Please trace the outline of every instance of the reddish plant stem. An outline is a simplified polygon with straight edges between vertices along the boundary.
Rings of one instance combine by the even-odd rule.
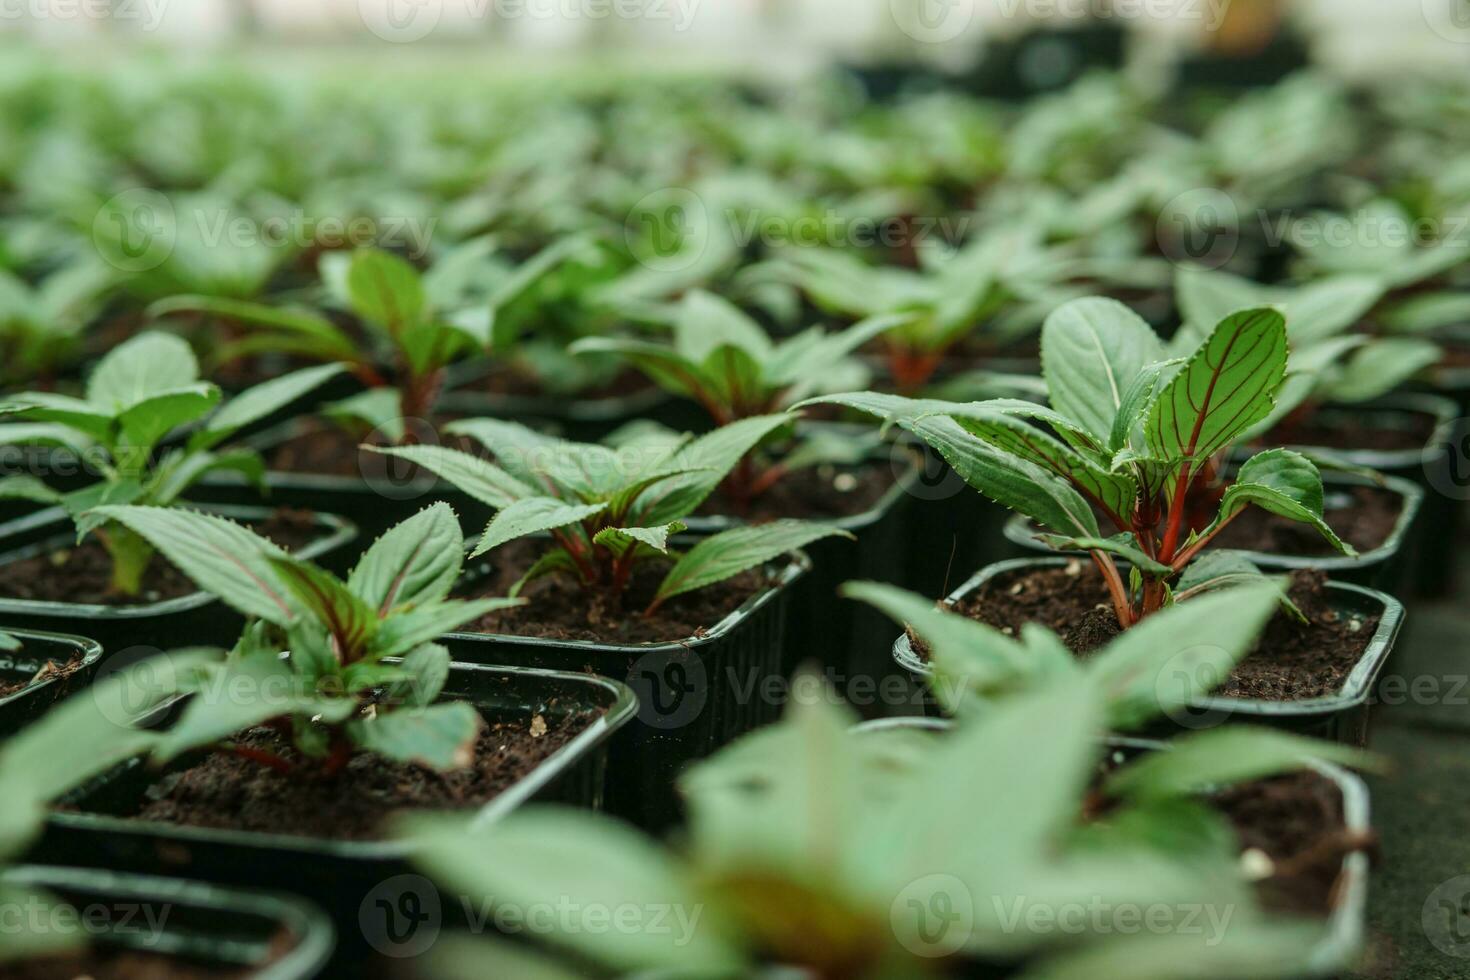
[[[1090,554],[1103,576],[1109,591],[1119,623],[1125,629],[1131,627],[1136,620],[1126,586],[1116,565],[1109,554],[1099,551],[1094,551]]]
[[[229,755],[233,755],[288,775],[294,772],[294,767],[282,757],[268,751],[245,746],[229,745],[219,746],[219,751]]]
[[[921,352],[899,347],[890,348],[889,360],[891,372],[896,386],[901,393],[910,393],[926,385],[932,378],[942,361],[943,352]]]

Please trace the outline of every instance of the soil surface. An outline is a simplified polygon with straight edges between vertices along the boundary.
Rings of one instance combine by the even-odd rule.
[[[315,761],[304,760],[271,729],[256,729],[244,734],[235,744],[273,753],[301,767],[289,775],[235,755],[212,753],[190,769],[169,774],[153,787],[135,815],[140,819],[192,826],[346,840],[380,840],[388,817],[405,810],[459,810],[479,807],[510,788],[588,727],[597,715],[588,713],[562,719],[545,715],[488,725],[479,738],[472,767],[443,774],[415,764],[394,762],[368,753],[359,754],[336,776],[325,776]]]
[[[1242,661],[1216,693],[1223,696],[1285,702],[1310,699],[1337,693],[1366,649],[1378,626],[1377,616],[1347,616],[1332,608],[1324,573],[1308,570],[1293,573],[1289,594],[1309,621],[1305,626],[1281,612],[1269,623],[1256,651]],[[998,576],[961,602],[957,611],[1015,635],[1026,622],[1036,622],[1056,632],[1073,652],[1085,657],[1122,632],[1101,576],[1090,562],[1075,560],[1062,567],[1018,571]]]
[[[1305,446],[1347,451],[1415,451],[1423,449],[1434,435],[1439,422],[1433,415],[1417,412],[1406,413],[1394,412],[1380,417],[1394,419],[1392,427],[1374,421],[1374,412],[1365,409],[1366,416],[1332,411],[1318,413],[1301,420],[1279,426],[1261,440],[1263,446]]]
[[[641,395],[655,388],[655,384],[640,372],[630,369],[622,371],[607,383],[570,395],[549,392],[538,378],[527,372],[508,365],[500,365],[481,376],[453,388],[454,392],[472,392],[500,396],[532,399],[541,398],[560,402],[573,401],[586,402],[607,400]]]
[[[1336,889],[1346,856],[1374,845],[1374,840],[1351,833],[1346,827],[1341,792],[1331,780],[1314,772],[1302,772],[1240,786],[1218,795],[1213,802],[1229,818],[1241,842],[1242,851],[1257,850],[1271,858],[1275,873],[1258,884],[1259,897],[1269,909],[1327,917],[1336,906]]]
[[[95,536],[90,536],[77,546],[58,549],[21,560],[0,564],[0,598],[107,605],[131,605],[156,602],[182,597],[199,591],[192,581],[161,555],[155,554],[144,576],[142,593],[135,597],[117,595],[110,591],[112,568],[110,556]],[[251,527],[286,550],[294,551],[320,538],[323,532],[314,522],[312,512],[282,508],[275,511],[270,518]]]
[[[680,641],[701,636],[770,585],[769,576],[763,570],[751,570],[726,581],[668,600],[652,618],[642,616],[666,573],[667,565],[647,565],[633,575],[629,588],[620,596],[586,591],[568,575],[547,576],[527,586],[522,595],[529,600],[526,605],[492,613],[461,629],[467,632],[621,644]],[[508,543],[494,551],[488,575],[461,594],[462,598],[503,596],[525,573],[547,545],[544,541],[522,540]]]
[[[401,461],[376,454],[361,452],[360,447],[363,441],[358,435],[337,425],[328,423],[307,428],[265,452],[269,471],[355,478],[386,475],[396,484],[431,475]],[[462,437],[444,437],[441,445],[485,457],[486,453],[478,443]],[[451,421],[450,415],[437,419],[443,422]]]
[[[1404,498],[1393,492],[1376,486],[1327,487],[1325,517],[1329,526],[1345,541],[1364,554],[1376,549],[1387,542],[1402,514]],[[1337,555],[1337,551],[1311,526],[1282,517],[1256,507],[1250,507],[1215,539],[1214,548],[1247,550],[1283,556],[1323,557]]]
[[[787,475],[754,501],[744,518],[753,524],[782,519],[834,520],[860,515],[876,507],[898,480],[892,465],[885,461],[865,464],[860,467],[819,466],[802,469]],[[718,516],[736,513],[737,508],[723,492],[717,492],[696,512],[700,516]]]
[[[99,946],[85,952],[0,965],[0,980],[230,980],[247,978],[256,974],[258,970],[225,968],[154,953]]]
[[[65,662],[51,661],[42,664],[41,669],[32,674],[10,669],[0,669],[0,698],[8,697],[33,685],[51,679],[60,679],[71,675],[82,667],[82,657],[79,652]],[[23,650],[18,655],[24,659],[25,655]]]

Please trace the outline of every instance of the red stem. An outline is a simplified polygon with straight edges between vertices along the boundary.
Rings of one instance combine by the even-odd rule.
[[[288,775],[294,772],[294,767],[282,757],[268,751],[245,746],[226,745],[218,747],[220,752],[236,756]]]
[[[1125,630],[1135,624],[1136,620],[1128,594],[1120,573],[1111,557],[1104,552],[1093,550],[1090,554],[1103,576],[1108,588],[1120,624]]]

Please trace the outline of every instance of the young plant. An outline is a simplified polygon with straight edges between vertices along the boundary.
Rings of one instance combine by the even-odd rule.
[[[867,370],[850,355],[864,344],[906,323],[907,315],[874,317],[833,335],[816,326],[785,341],[772,341],[760,325],[728,301],[700,290],[689,293],[673,315],[671,343],[621,338],[588,338],[573,344],[569,353],[595,356],[614,355],[628,360],[666,390],[699,402],[718,426],[783,411],[810,394],[836,391],[867,383]],[[829,433],[823,438],[800,438],[797,447],[788,449],[782,461],[762,460],[754,452],[740,459],[724,483],[736,513],[747,513],[750,504],[796,467],[831,461],[848,462],[861,457],[862,447]]]
[[[1380,279],[1364,274],[1333,276],[1296,288],[1263,286],[1230,274],[1193,267],[1181,267],[1176,276],[1176,295],[1185,325],[1176,343],[1199,338],[1208,327],[1235,312],[1274,305],[1286,318],[1291,349],[1286,382],[1278,394],[1274,411],[1257,429],[1264,432],[1283,420],[1304,416],[1325,402],[1362,403],[1384,395],[1443,358],[1441,346],[1423,337],[1379,336],[1355,330],[1386,293],[1386,284]]]
[[[464,818],[424,815],[403,822],[425,872],[457,894],[494,897],[502,910],[528,910],[569,898],[574,906],[658,909],[669,927],[619,930],[552,929],[537,937],[542,945],[615,973],[736,978],[785,969],[819,980],[904,978],[1004,971],[1029,978],[1087,977],[1091,980],[1176,980],[1181,962],[1200,977],[1307,974],[1325,934],[1320,924],[1288,919],[1262,908],[1240,868],[1239,847],[1224,816],[1198,797],[1215,788],[1302,768],[1314,758],[1360,756],[1276,732],[1231,728],[1208,733],[1121,769],[1094,788],[1106,749],[1095,739],[1105,719],[1096,687],[1073,666],[1069,673],[938,736],[906,731],[855,733],[850,715],[821,697],[795,700],[785,719],[690,770],[681,782],[690,818],[679,850],[671,850],[604,816],[549,808],[524,810],[492,827],[472,827]],[[1057,928],[1068,908],[1173,907],[1232,914],[1206,937],[1193,930]],[[446,975],[579,975],[518,947],[465,939],[435,950]]]
[[[96,318],[116,284],[116,273],[99,262],[78,262],[50,274],[34,287],[12,273],[0,268],[0,364],[0,382],[9,385],[53,382],[59,372],[71,366],[81,354],[85,332]]]
[[[182,494],[209,473],[232,469],[263,486],[265,463],[252,451],[218,449],[240,430],[300,398],[340,372],[335,364],[306,369],[260,384],[220,406],[220,389],[199,379],[198,365],[188,343],[170,334],[146,332],[114,349],[98,364],[88,380],[84,398],[41,392],[19,394],[0,401],[0,416],[16,420],[0,426],[0,445],[43,445],[67,451],[99,468],[101,478],[90,486],[63,494],[35,476],[15,476],[0,480],[0,498],[25,499],[63,506],[75,521],[80,538],[95,532],[113,560],[112,589],[120,596],[137,596],[154,549],[127,529],[87,514],[100,504],[133,504],[167,507],[178,502]],[[190,431],[180,444],[170,444],[168,437],[187,427]]]
[[[1277,310],[1248,310],[1227,316],[1187,359],[1166,359],[1164,346],[1148,325],[1120,303],[1093,297],[1069,303],[1048,317],[1042,336],[1042,357],[1051,408],[1008,398],[962,405],[867,394],[839,395],[822,399],[892,418],[938,451],[961,477],[987,496],[1049,530],[1044,540],[1057,549],[1088,551],[1105,579],[1120,626],[1128,628],[1206,581],[1195,578],[1182,591],[1181,575],[1228,524],[1253,505],[1312,527],[1342,553],[1354,553],[1323,520],[1323,487],[1316,467],[1303,455],[1282,449],[1265,450],[1243,463],[1233,480],[1222,481],[1218,460],[1244,435],[1270,416],[1286,376],[1288,349],[1285,319]],[[1109,537],[1099,529],[1098,513],[1115,530]],[[1120,558],[1133,566],[1126,579],[1117,563]]]
[[[787,415],[747,418],[695,440],[659,432],[626,441],[618,449],[556,440],[514,423],[488,419],[454,422],[445,431],[474,439],[493,453],[496,463],[460,451],[434,446],[381,447],[374,450],[417,464],[497,511],[473,553],[477,556],[516,539],[549,533],[549,546],[510,594],[517,595],[530,580],[561,573],[622,610],[636,570],[651,563],[671,565],[642,614],[651,618],[671,598],[711,586],[820,539],[847,533],[825,524],[789,520],[731,530],[704,539],[682,554],[671,546],[670,537],[685,528],[683,518],[691,515],[757,442],[791,420]]]
[[[155,547],[202,589],[256,621],[225,661],[193,678],[185,690],[196,698],[148,753],[160,764],[196,748],[210,747],[237,754],[286,773],[296,768],[281,755],[233,744],[235,735],[260,725],[270,724],[306,759],[316,761],[328,776],[340,772],[356,752],[366,752],[443,771],[468,766],[482,721],[470,703],[438,701],[449,673],[450,653],[433,639],[483,615],[518,604],[518,600],[497,598],[463,601],[447,599],[463,567],[464,542],[458,519],[446,504],[435,504],[385,533],[362,557],[345,582],[307,561],[293,558],[272,543],[228,519],[186,510],[130,506],[100,508],[96,517],[123,526]]]

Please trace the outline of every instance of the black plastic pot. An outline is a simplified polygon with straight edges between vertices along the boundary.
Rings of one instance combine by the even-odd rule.
[[[254,980],[308,980],[324,970],[335,946],[334,927],[319,908],[297,898],[283,895],[239,891],[212,885],[151,876],[120,874],[84,868],[23,866],[11,869],[3,877],[5,885],[34,890],[37,900],[50,903],[48,895],[96,918],[100,926],[88,929],[92,944],[175,957],[197,967],[232,974],[247,970]]]
[[[1359,406],[1326,406],[1318,411],[1318,420],[1339,420],[1346,430],[1410,428],[1416,416],[1434,419],[1434,431],[1423,447],[1393,451],[1328,449],[1308,446],[1292,446],[1307,453],[1338,458],[1350,465],[1408,479],[1423,486],[1427,492],[1421,509],[1420,532],[1406,543],[1415,591],[1434,596],[1445,594],[1451,585],[1453,550],[1461,520],[1462,500],[1448,491],[1452,488],[1463,488],[1464,478],[1458,474],[1456,454],[1463,427],[1457,403],[1445,397],[1419,393],[1400,393]]]
[[[805,547],[812,564],[811,572],[791,590],[786,646],[779,669],[788,678],[804,665],[820,667],[856,708],[877,708],[867,686],[879,683],[892,672],[881,614],[842,600],[837,591],[842,584],[855,579],[876,580],[907,586],[916,542],[913,520],[922,473],[917,455],[900,446],[873,458],[893,465],[897,479],[887,493],[867,512],[829,522],[853,534],[856,539],[826,538]],[[691,533],[714,534],[740,525],[734,518],[696,517],[687,520]]]
[[[138,645],[164,650],[176,646],[206,644],[231,646],[238,637],[244,618],[204,591],[168,600],[113,606],[0,598],[0,621],[10,628],[49,631],[83,628],[87,635],[101,644],[107,658]],[[76,544],[71,520],[57,507],[0,526],[0,564]],[[322,533],[318,540],[296,552],[300,556],[331,564],[332,557],[343,554],[358,535],[355,525],[332,514],[317,512],[314,518]],[[211,505],[203,509],[239,520],[264,520],[271,515],[269,507],[223,507]]]
[[[0,651],[0,684],[26,683],[26,687],[0,699],[0,736],[13,734],[42,714],[53,704],[87,684],[103,653],[101,645],[93,640],[78,636],[30,631],[4,630],[22,643],[19,651]],[[31,679],[52,662],[59,667],[73,667],[67,673],[32,683]]]
[[[781,699],[771,686],[782,679],[783,640],[793,588],[811,569],[810,560],[800,554],[777,572],[774,584],[701,635],[676,642],[620,645],[505,635],[454,633],[442,639],[457,661],[593,673],[624,682],[638,694],[638,718],[612,744],[612,776],[608,789],[608,810],[649,830],[661,830],[677,822],[681,808],[673,785],[684,766],[704,758],[740,736],[779,717]],[[489,564],[483,562],[466,575],[484,574]]]
[[[1178,717],[1160,722],[1160,735],[1212,727],[1231,721],[1268,725],[1355,746],[1367,745],[1371,710],[1379,677],[1391,654],[1405,616],[1402,604],[1389,595],[1357,585],[1329,581],[1327,587],[1342,614],[1378,615],[1380,622],[1374,636],[1337,694],[1291,703],[1220,697],[1197,698]],[[1059,557],[1005,561],[985,568],[947,598],[950,603],[958,602],[997,576],[1021,570],[1063,566],[1073,559]],[[894,661],[926,685],[933,676],[933,669],[914,649],[906,633],[893,644]],[[926,710],[932,717],[941,713],[932,696],[926,699]]]
[[[339,841],[151,823],[129,818],[158,777],[135,759],[113,770],[62,800],[68,809],[54,814],[31,856],[37,863],[81,863],[125,871],[150,871],[162,868],[179,877],[268,889],[285,888],[316,901],[331,914],[341,934],[340,963],[361,955],[374,937],[364,935],[358,919],[366,897],[381,883],[411,872],[411,846],[397,841]],[[637,699],[626,685],[588,675],[455,663],[443,697],[471,702],[492,722],[498,719],[526,720],[538,714],[554,720],[599,710],[603,713],[526,778],[481,808],[476,820],[489,823],[532,801],[595,808],[603,802],[610,739],[637,714]],[[174,704],[159,723],[175,718],[183,705]]]
[[[1312,951],[1312,976],[1337,976],[1350,968],[1365,942],[1365,918],[1370,869],[1369,856],[1361,851],[1355,851],[1344,857],[1333,894],[1337,900],[1331,914],[1325,921],[1323,935]],[[1370,796],[1364,780],[1349,771],[1327,763],[1311,763],[1310,768],[1330,780],[1341,793],[1345,828],[1354,835],[1366,837],[1372,833]],[[869,722],[853,728],[857,734],[878,734],[891,731],[930,732],[941,738],[953,728],[953,722],[934,718],[895,718]],[[1108,747],[1129,756],[1158,751],[1169,751],[1168,743],[1136,738],[1110,737],[1100,740]],[[987,971],[976,975],[990,978],[996,975]]]
[[[1408,567],[1409,547],[1417,531],[1424,492],[1420,486],[1402,478],[1388,477],[1385,488],[1399,495],[1403,502],[1399,520],[1389,537],[1381,546],[1354,558],[1336,554],[1324,556],[1297,556],[1251,551],[1242,552],[1258,567],[1269,572],[1291,571],[1308,568],[1323,569],[1336,581],[1361,585],[1394,594],[1400,593],[1412,577],[1412,569]],[[1056,554],[1036,537],[1037,527],[1020,515],[1012,515],[1003,528],[1005,537],[1022,554]],[[1330,472],[1323,474],[1324,486],[1329,499],[1335,488],[1374,485],[1366,477]]]

